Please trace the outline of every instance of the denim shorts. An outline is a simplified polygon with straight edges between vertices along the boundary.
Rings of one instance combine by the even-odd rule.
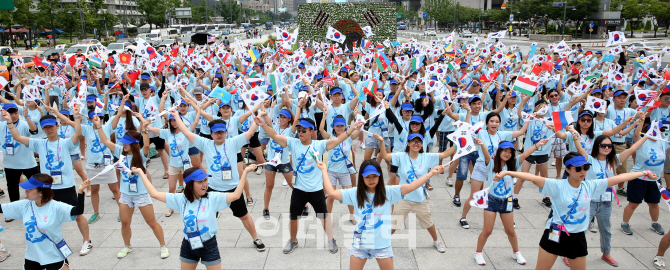
[[[293,171],[292,167],[290,163],[286,163],[288,164],[278,164],[276,167],[271,165],[266,164],[264,169],[270,172],[290,173]]]
[[[459,158],[459,164],[456,179],[459,181],[463,181],[467,180],[468,173],[469,169],[469,164],[471,161],[473,165],[475,164],[478,157],[478,152],[475,151]]]
[[[380,249],[361,249],[351,248],[348,255],[353,256],[362,259],[379,259],[394,258],[393,252],[391,246],[388,247]]]
[[[626,137],[625,140],[625,142],[630,144],[634,144],[634,138],[630,138]]]
[[[489,193],[488,196],[488,207],[484,210],[486,211],[503,214],[506,213],[512,213],[513,211],[513,207],[510,207],[510,211],[507,211],[507,206],[512,204],[512,200],[508,199],[512,197],[504,198],[495,197]]]
[[[181,245],[180,252],[180,261],[187,263],[197,263],[201,261],[203,265],[212,266],[221,263],[221,258],[216,239],[216,235],[210,239],[203,242],[203,247],[192,251],[190,244],[188,240],[184,238]]]
[[[80,154],[75,154],[71,155],[71,161],[73,162],[80,161],[81,159],[81,158]]]
[[[188,152],[189,156],[199,155],[200,152],[198,148],[194,147],[190,147]]]
[[[122,193],[119,199],[119,203],[122,203],[127,205],[132,208],[137,207],[142,207],[153,204],[150,196],[148,193],[144,194],[136,195],[129,195]]]
[[[368,136],[365,141],[364,149],[377,149],[379,148],[381,144],[377,139],[372,136]],[[391,149],[391,140],[388,138],[384,138],[384,142],[386,150],[387,149]]]
[[[260,143],[264,145],[267,145],[269,142],[270,138],[259,138]]]

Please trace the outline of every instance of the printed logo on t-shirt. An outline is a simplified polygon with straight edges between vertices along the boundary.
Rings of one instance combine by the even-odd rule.
[[[36,221],[34,216],[31,216],[31,220],[24,223],[24,225],[26,229],[26,240],[32,242],[30,243],[35,243],[44,241],[46,238],[46,236],[40,232],[38,232]]]
[[[197,216],[195,214],[193,210],[188,210],[188,215],[187,213],[184,217],[184,221],[185,225],[183,230],[184,234],[190,233],[198,231],[198,228],[197,223],[203,223],[207,220],[197,220]],[[207,226],[203,226],[199,231],[201,235],[209,231],[209,229]],[[202,206],[202,212],[204,212],[205,206]]]
[[[651,167],[654,166],[662,166],[664,163],[665,157],[665,153],[662,148],[663,147],[659,147],[659,151],[658,153],[652,148],[649,149],[648,153],[649,159],[644,162],[644,164]]]

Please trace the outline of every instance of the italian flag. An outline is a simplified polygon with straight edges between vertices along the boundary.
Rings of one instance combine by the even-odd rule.
[[[411,66],[413,71],[418,71],[422,64],[422,61],[423,57],[413,57],[411,61]]]
[[[537,88],[539,84],[538,82],[535,82],[528,78],[523,77],[519,77],[515,82],[514,87],[513,85],[513,90],[515,90],[530,96],[534,93]]]

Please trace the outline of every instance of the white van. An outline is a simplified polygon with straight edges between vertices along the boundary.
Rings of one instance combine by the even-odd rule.
[[[148,37],[151,40],[162,40],[162,30],[160,29],[152,29]]]
[[[166,39],[174,39],[178,37],[179,37],[179,33],[177,29],[171,28],[167,29],[162,29],[160,30],[161,40]]]

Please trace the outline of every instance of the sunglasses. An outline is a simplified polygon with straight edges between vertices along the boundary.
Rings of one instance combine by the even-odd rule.
[[[453,94],[454,92],[454,94],[459,92],[457,91],[452,91]]]
[[[408,144],[415,144],[413,145],[421,144],[424,142],[420,140],[411,140],[413,141],[409,141]]]
[[[574,166],[576,172],[578,172],[578,173],[582,171],[583,170],[588,171],[590,169],[591,165],[592,164],[584,164],[584,165],[577,167],[578,166]]]
[[[611,149],[613,148],[613,144],[602,144],[601,143],[600,148],[605,149],[609,149],[607,148]]]
[[[593,121],[592,120],[591,118],[581,118],[580,121],[589,123]]]
[[[555,95],[551,95],[548,97],[553,98],[560,96],[556,94]]]
[[[302,133],[306,133],[312,130],[307,128],[302,128],[300,129],[296,129],[297,132]]]

